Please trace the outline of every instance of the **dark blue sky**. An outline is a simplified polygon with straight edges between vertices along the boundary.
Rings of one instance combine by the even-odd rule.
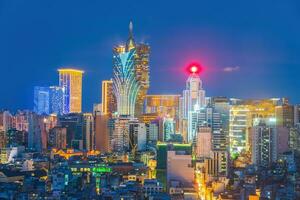
[[[133,20],[136,41],[145,41],[151,45],[150,75],[151,79],[150,93],[181,93],[185,86],[186,75],[182,68],[191,61],[198,61],[204,66],[205,70],[202,75],[203,84],[209,96],[223,95],[240,98],[254,98],[287,96],[295,103],[300,102],[300,5],[299,1],[265,0],[239,1],[202,1],[198,0],[194,1],[106,1],[98,0],[80,1],[72,0],[68,1],[56,0],[0,0],[0,67],[1,71],[0,86],[0,108],[17,109],[33,108],[33,86],[54,85],[58,83],[57,67],[72,66],[85,70],[83,85],[83,109],[89,112],[92,108],[92,104],[100,101],[100,87],[102,79],[110,79],[112,72],[112,46],[127,40],[129,19]]]

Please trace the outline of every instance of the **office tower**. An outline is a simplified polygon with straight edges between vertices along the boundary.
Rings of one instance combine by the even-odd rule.
[[[110,146],[113,152],[127,152],[129,149],[129,122],[131,118],[130,117],[125,115],[121,115],[113,120],[113,124],[112,128],[113,128],[111,137],[110,138]]]
[[[137,120],[136,119],[134,120],[129,121],[129,150],[132,152],[145,150],[146,148],[146,140],[147,142],[146,135],[146,128],[145,123],[141,123]]]
[[[149,46],[145,45],[141,45],[135,44],[133,37],[132,28],[132,22],[130,22],[129,29],[129,39],[127,40],[126,45],[120,45],[116,46],[113,50],[114,55],[113,58],[113,91],[116,98],[117,104],[117,113],[120,115],[127,115],[139,117],[142,112],[142,108],[145,96],[149,87],[149,68],[148,64],[149,58]]]
[[[50,94],[49,87],[41,87],[38,86],[34,87],[34,112],[38,114],[50,114],[50,108],[49,101],[50,97],[49,96]]]
[[[92,114],[93,113],[84,113],[83,116],[83,149],[89,151],[94,149],[94,140],[95,136],[94,127],[94,118]]]
[[[205,97],[205,92],[202,88],[202,82],[198,73],[198,69],[199,70],[196,66],[192,66],[188,80],[186,82],[186,88],[183,92],[183,97],[182,95],[181,103],[180,120],[187,120],[187,136],[186,140],[191,143],[195,137],[196,133],[194,129],[193,131],[193,126],[194,122],[192,122],[197,112],[202,109],[206,106]],[[185,127],[182,127],[181,130],[185,130]]]
[[[289,148],[292,150],[296,151],[300,153],[300,124],[297,124],[296,126],[289,129]]]
[[[65,149],[67,148],[67,128],[63,127],[58,127],[58,126],[51,129],[50,129],[48,137],[48,148]]]
[[[289,127],[287,128],[294,126],[294,106],[292,105],[290,105],[287,103],[282,104],[284,105],[276,106],[275,110],[275,114],[277,123],[276,122],[277,126],[285,127]]]
[[[47,114],[45,115],[54,114],[62,114],[63,102],[63,90],[62,88],[57,86],[43,87],[36,86],[35,88],[34,86],[34,112],[41,115],[42,114]]]
[[[179,182],[179,186],[183,188],[187,187],[191,187],[193,186],[194,178],[194,169],[192,165],[192,158],[191,154],[188,154],[184,151],[168,151],[167,154],[167,180],[168,188],[172,187],[173,186],[172,182]]]
[[[148,91],[150,85],[149,76],[149,62],[150,46],[146,44],[138,44],[136,47],[136,55],[135,59],[136,71],[136,77],[138,81],[140,84],[140,89],[137,98],[136,102],[135,111],[136,117],[138,117],[143,113],[144,101]]]
[[[49,108],[50,114],[55,114],[59,115],[63,114],[63,91],[64,91],[62,87],[56,86],[50,86],[49,89]]]
[[[58,69],[59,75],[59,86],[63,88],[63,112],[64,114],[73,113],[81,113],[82,109],[82,76],[84,72],[80,70],[72,69],[64,68],[66,69]]]
[[[266,167],[270,167],[271,163],[276,161],[277,160],[278,148],[277,143],[278,145],[278,135],[276,127],[276,119],[275,121],[273,117],[268,119],[258,119],[256,123],[251,129],[252,143],[252,163],[258,166]]]
[[[159,128],[159,124],[158,120],[154,121],[153,121],[147,125],[146,123],[147,133],[147,141],[151,142],[155,142],[154,143],[158,141]]]
[[[230,154],[239,154],[240,152],[245,150],[248,151],[251,144],[252,143],[248,141],[249,129],[253,124],[253,119],[258,118],[275,118],[275,108],[277,101],[273,99],[263,99],[261,100],[247,100],[242,102],[238,105],[232,105],[230,112],[229,128],[230,150]]]
[[[101,152],[106,153],[110,151],[110,143],[109,126],[108,128],[109,120],[109,115],[104,115],[100,112],[95,112],[95,149],[100,151]]]
[[[58,125],[67,129],[67,148],[72,148],[76,149],[83,150],[83,127],[84,129],[83,122],[83,115],[79,113],[69,113],[71,114],[61,115],[63,116],[58,116]]]
[[[110,115],[117,111],[116,106],[116,99],[113,92],[113,81],[111,80],[106,80],[102,81],[102,103],[101,101],[102,107],[102,113],[105,115]]]
[[[42,145],[42,136],[40,120],[38,115],[34,113],[29,113],[28,116],[28,121],[29,125],[28,129],[28,148],[36,151],[41,152],[43,148]]]
[[[212,129],[209,127],[200,127],[198,130],[196,145],[196,155],[199,157],[209,157],[212,149]]]
[[[214,133],[218,134],[215,136],[220,137],[221,129],[221,123],[220,114],[215,112],[213,108],[209,107],[204,107],[206,108],[198,109],[193,110],[195,111],[191,111],[189,112],[188,129],[189,133],[191,133],[188,138],[190,142],[195,142],[196,140],[197,135],[199,127],[210,127],[212,130],[213,136],[212,134],[213,140],[217,142],[217,138],[214,138]]]
[[[229,127],[230,147],[230,152],[233,153],[240,152],[244,149],[246,148],[246,139],[247,135],[248,127],[251,127],[251,122],[250,118],[251,118],[250,114],[250,110],[248,106],[243,105],[239,105],[237,106],[233,106],[230,110],[230,123]]]

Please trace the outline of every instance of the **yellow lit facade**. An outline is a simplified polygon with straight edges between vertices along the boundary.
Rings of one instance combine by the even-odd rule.
[[[102,81],[102,112],[104,115],[111,114],[116,111],[116,101],[113,92],[113,81],[111,80],[106,80]]]
[[[146,98],[146,113],[158,113],[159,116],[162,117],[169,115],[170,117],[174,119],[177,118],[179,110],[179,101],[180,95],[147,95]]]
[[[63,112],[64,114],[71,113],[78,113],[82,112],[82,76],[84,72],[80,70],[72,69],[60,69],[58,70],[59,74],[59,85],[64,88],[63,89]]]
[[[253,126],[253,120],[256,118],[269,118],[275,116],[275,102],[270,99],[264,99],[262,100],[251,100],[243,102],[243,104],[239,105],[233,105],[230,110],[229,131],[230,146],[230,150],[231,154],[238,153],[244,150],[250,150],[250,143],[248,139],[249,137],[249,128]]]

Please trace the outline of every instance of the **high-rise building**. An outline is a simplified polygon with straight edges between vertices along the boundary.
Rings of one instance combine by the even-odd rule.
[[[78,113],[72,113],[64,115],[58,117],[58,125],[67,129],[67,138],[66,140],[67,144],[67,148],[71,148],[83,150],[83,127],[84,129],[83,122],[83,115]]]
[[[114,53],[113,60],[113,91],[116,98],[117,106],[117,113],[120,115],[127,115],[139,117],[142,113],[142,108],[147,91],[149,87],[149,68],[148,64],[149,60],[149,46],[142,44],[135,44],[133,37],[132,28],[132,22],[130,22],[129,29],[129,38],[125,46],[121,45],[114,47],[113,52]]]
[[[113,120],[113,124],[112,129],[113,127],[112,133],[110,139],[110,146],[112,151],[117,152],[127,152],[129,149],[129,122],[131,119],[130,117],[125,115],[126,116],[122,115],[117,118],[111,120]]]
[[[195,138],[196,132],[196,128],[194,131],[193,128],[193,120],[194,122],[196,121],[192,119],[198,118],[194,115],[200,110],[206,107],[205,94],[205,92],[202,87],[202,82],[198,73],[199,69],[198,70],[197,66],[192,66],[190,72],[191,72],[189,77],[187,81],[186,82],[186,88],[183,92],[183,95],[181,99],[181,103],[180,120],[187,120],[187,124],[185,124],[189,127],[182,127],[180,128],[183,133],[186,128],[187,130],[187,138],[183,139],[189,141],[187,142],[192,142]],[[184,125],[184,123],[180,124]]]
[[[83,149],[89,151],[94,149],[94,145],[95,141],[94,140],[95,136],[94,127],[95,129],[94,122],[94,115],[93,117],[92,113],[84,113],[83,116]]]
[[[287,127],[289,128],[294,126],[294,106],[292,105],[286,104],[282,104],[284,105],[276,106],[275,111],[276,121],[277,126]]]
[[[300,152],[300,124],[296,125],[296,126],[289,129],[289,147],[290,149],[295,151]]]
[[[277,150],[278,139],[278,135],[276,127],[276,119],[275,121],[273,117],[268,119],[259,119],[255,120],[257,121],[251,129],[252,143],[252,163],[258,166],[267,167],[271,165],[271,163],[277,160],[277,154],[278,148]]]
[[[146,128],[145,123],[141,123],[137,120],[131,120],[129,123],[129,150],[133,152],[137,151],[141,151],[146,149],[146,143],[147,139],[146,134]]]
[[[63,91],[64,91],[62,87],[56,86],[50,86],[49,89],[50,90],[49,97],[49,104],[50,114],[56,114],[60,115],[63,114]]]
[[[253,119],[258,118],[275,118],[275,107],[278,102],[273,99],[263,99],[261,100],[250,100],[244,101],[236,105],[232,105],[230,112],[229,128],[230,150],[231,154],[239,153],[244,150],[248,151],[251,144],[248,139],[249,139],[249,128],[253,126]]]
[[[84,72],[80,70],[66,68],[64,69],[58,69],[59,75],[59,86],[63,88],[63,112],[64,114],[73,113],[81,113],[82,109],[82,76]]]
[[[48,147],[51,148],[62,149],[66,149],[67,147],[67,128],[63,127],[58,127],[58,126],[51,129],[50,130],[48,137]]]
[[[63,88],[57,86],[43,87],[36,86],[35,88],[34,86],[34,111],[38,114],[47,114],[45,115],[54,114],[62,114],[63,104]]]
[[[116,99],[113,92],[113,81],[111,80],[103,80],[102,83],[102,113],[105,115],[110,115],[116,112]]]
[[[109,115],[103,115],[101,112],[97,111],[99,112],[95,112],[95,149],[100,151],[106,153],[110,151],[110,143],[109,126],[108,128],[109,122]]]
[[[49,100],[50,98],[50,94],[49,87],[41,87],[37,86],[35,87],[34,88],[34,112],[38,114],[50,114],[50,104]]]
[[[43,148],[42,141],[43,138],[42,137],[41,125],[39,117],[36,113],[29,113],[28,118],[29,125],[28,129],[28,148],[36,151],[41,152]]]
[[[198,130],[196,146],[196,155],[199,157],[209,157],[212,149],[212,132],[211,128],[207,127],[200,127]]]

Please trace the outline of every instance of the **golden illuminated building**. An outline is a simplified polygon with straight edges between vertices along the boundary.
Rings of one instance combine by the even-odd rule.
[[[244,150],[250,150],[249,133],[249,129],[253,124],[253,119],[258,118],[269,118],[275,116],[275,110],[276,102],[272,99],[264,99],[262,100],[251,100],[245,101],[239,105],[233,105],[230,110],[229,130],[230,148],[231,154],[239,153]]]
[[[81,70],[66,68],[64,69],[60,69],[58,70],[59,74],[59,86],[64,88],[63,89],[63,112],[64,114],[71,113],[81,113],[82,109],[82,76],[84,72]]]
[[[180,95],[147,95],[146,97],[145,104],[146,108],[146,113],[157,113],[160,117],[164,117],[168,115],[170,117],[174,119],[178,117],[179,107],[179,101]]]
[[[102,82],[102,114],[106,115],[110,115],[116,111],[116,101],[115,97],[113,93],[113,81],[111,80],[105,80],[103,81]]]

